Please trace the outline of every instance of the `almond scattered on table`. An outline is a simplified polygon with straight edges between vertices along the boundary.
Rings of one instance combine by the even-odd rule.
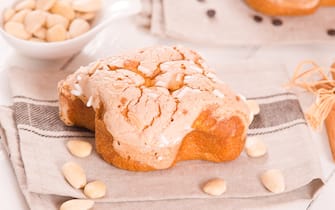
[[[92,145],[88,142],[80,140],[69,140],[66,145],[71,154],[77,157],[83,158],[89,156],[91,154],[92,150]]]
[[[258,115],[260,112],[260,108],[258,103],[254,100],[247,100],[246,102],[249,108],[251,113],[254,115]]]
[[[81,166],[79,164],[72,162],[68,162],[64,164],[62,168],[62,172],[65,178],[71,186],[77,189],[83,188],[86,184],[87,182],[85,173]]]
[[[73,199],[65,202],[60,206],[59,210],[88,210],[93,208],[95,202],[91,200],[79,199]]]
[[[63,165],[62,170],[63,175],[67,181],[73,188],[78,189],[83,189],[84,195],[91,199],[103,198],[106,195],[107,189],[106,185],[101,181],[98,180],[87,183],[87,181],[85,173],[81,166],[76,163],[72,162],[68,162]],[[81,140],[69,140],[67,143],[67,147],[71,154],[78,157],[86,157],[90,155],[92,150],[92,145],[88,142]],[[90,200],[82,199],[73,199],[65,202],[60,206],[59,210],[87,210],[92,209],[94,205],[94,201]]]
[[[264,142],[258,137],[248,137],[246,141],[245,148],[245,150],[248,156],[251,157],[255,158],[260,157],[266,154],[267,152],[267,148]]]
[[[284,177],[281,171],[277,169],[270,169],[261,174],[261,180],[266,189],[267,189],[271,192],[275,193],[279,193],[284,192],[285,188],[285,182]]]
[[[204,185],[203,190],[206,193],[210,195],[217,196],[221,195],[225,192],[227,187],[226,188],[226,183],[223,179],[215,178],[217,179],[212,179],[210,180]]]
[[[84,189],[84,193],[88,198],[95,199],[104,197],[106,194],[107,189],[106,185],[102,182],[97,180],[98,181],[94,181],[87,184]]]

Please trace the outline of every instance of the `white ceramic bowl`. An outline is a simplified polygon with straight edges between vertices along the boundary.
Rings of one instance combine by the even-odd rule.
[[[87,32],[75,38],[59,42],[49,42],[51,43],[36,42],[19,39],[9,34],[3,30],[3,13],[6,8],[12,7],[15,1],[5,1],[0,3],[0,33],[8,43],[20,53],[26,56],[34,58],[43,59],[58,59],[70,56],[78,52],[89,42],[105,27],[112,21],[121,18],[133,15],[137,13],[141,10],[141,5],[140,0],[104,0],[102,10],[100,10],[97,16],[94,20],[92,24],[92,28]]]

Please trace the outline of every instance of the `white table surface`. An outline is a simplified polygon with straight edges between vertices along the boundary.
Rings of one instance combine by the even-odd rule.
[[[270,45],[264,46],[236,46],[218,47],[214,48],[187,43],[181,43],[175,40],[160,39],[149,34],[145,31],[136,27],[132,20],[128,19],[114,23],[85,48],[79,56],[82,60],[86,55],[105,56],[99,54],[99,51],[93,50],[92,46],[97,48],[105,46],[105,43],[101,43],[101,40],[107,40],[112,47],[111,53],[116,53],[130,49],[160,44],[182,44],[198,50],[209,63],[222,62],[266,61],[271,62],[275,65],[284,65],[290,73],[301,60],[312,59],[324,66],[329,66],[335,59],[335,43],[326,45],[314,44],[291,46]],[[301,210],[305,209],[316,210],[335,210],[335,204],[334,198],[335,192],[335,177],[333,174],[335,168],[335,164],[332,160],[327,139],[324,130],[320,133],[313,133],[313,140],[316,144],[315,152],[319,154],[326,184],[321,190],[318,196],[311,202],[300,204],[293,203],[283,206],[278,206],[278,209]],[[18,54],[0,37],[0,105],[11,105],[10,91],[8,80],[8,66],[15,64],[27,68],[59,68],[65,64],[67,60],[55,61],[39,61],[26,58]],[[0,149],[0,210],[23,210],[28,209],[20,192],[13,172],[8,159],[4,151]],[[75,66],[80,64],[77,58],[68,66]]]

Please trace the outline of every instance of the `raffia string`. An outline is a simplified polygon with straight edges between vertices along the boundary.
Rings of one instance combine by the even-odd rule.
[[[328,77],[323,68],[322,68],[312,61],[303,61],[298,65],[293,74],[292,78],[288,84],[289,88],[295,87],[299,87],[309,92],[313,93],[316,97],[315,103],[311,105],[305,114],[306,119],[311,127],[314,129],[319,129],[324,120],[325,120],[335,104],[335,81],[332,77]],[[329,71],[331,74],[335,73],[335,69],[331,67]],[[312,77],[318,76],[321,79],[319,80]],[[306,66],[311,66],[311,67],[306,69]]]

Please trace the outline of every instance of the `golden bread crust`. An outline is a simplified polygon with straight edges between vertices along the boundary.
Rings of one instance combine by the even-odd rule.
[[[59,94],[60,112],[60,116],[62,120],[65,124],[70,126],[75,125],[77,126],[86,128],[92,131],[96,130],[95,129],[95,112],[92,107],[87,107],[78,97],[74,97],[70,92],[68,86],[63,86],[62,81],[59,85]]]
[[[209,69],[200,56],[193,51],[180,47],[167,47],[163,46],[144,49],[121,56],[116,56],[95,62],[78,70],[59,83],[58,87],[60,108],[60,116],[66,125],[85,127],[95,132],[95,138],[96,150],[104,160],[119,168],[135,171],[146,171],[170,168],[179,161],[188,160],[206,160],[216,162],[229,161],[237,158],[243,149],[246,136],[246,131],[250,121],[250,112],[243,98],[238,96]]]
[[[206,160],[214,162],[220,162],[233,160],[237,158],[243,149],[245,142],[244,126],[241,120],[237,117],[233,117],[229,119],[220,121],[218,122],[215,118],[211,117],[211,110],[207,110],[202,112],[193,125],[195,130],[186,135],[182,142],[175,160],[170,167],[171,167],[180,161],[191,160]],[[113,143],[113,136],[108,131],[102,119],[102,116],[95,115],[95,127],[91,128],[92,124],[91,117],[92,111],[94,115],[93,109],[88,110],[85,104],[80,100],[71,100],[71,98],[65,98],[63,92],[60,96],[60,102],[62,107],[65,103],[71,106],[69,115],[76,123],[76,125],[91,129],[91,130],[95,131],[95,142],[97,151],[105,161],[119,168],[134,171],[151,171],[156,169],[150,166],[131,159],[122,157],[114,150]],[[86,111],[86,114],[82,114],[84,110]]]
[[[319,6],[327,3],[329,6],[331,2],[332,3],[335,4],[335,0],[327,0],[322,3],[324,4],[321,4],[320,0],[284,0],[280,1],[276,0],[246,0],[246,2],[249,6],[257,11],[267,15],[274,16],[291,16],[306,15],[314,13],[319,7]]]

